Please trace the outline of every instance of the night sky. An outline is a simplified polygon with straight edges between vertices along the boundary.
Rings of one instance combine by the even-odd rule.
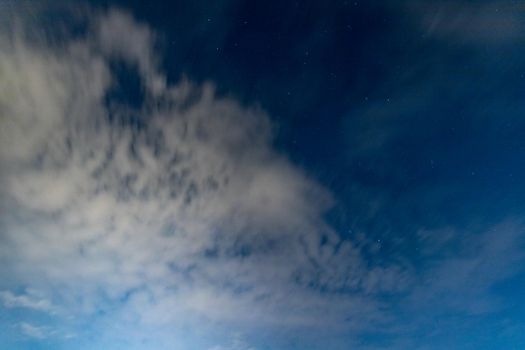
[[[525,349],[525,3],[518,1],[410,0],[386,1],[0,1],[0,349],[319,350],[364,349]]]

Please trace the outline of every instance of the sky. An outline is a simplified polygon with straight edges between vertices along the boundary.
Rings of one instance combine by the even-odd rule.
[[[525,349],[525,4],[519,1],[413,0],[355,1],[56,1],[0,0],[0,349],[223,350]]]

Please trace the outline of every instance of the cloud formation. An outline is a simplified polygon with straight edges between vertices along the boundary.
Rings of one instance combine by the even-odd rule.
[[[363,296],[333,294],[333,299],[326,298],[325,292],[365,290],[369,294],[398,287],[380,280],[394,281],[397,270],[378,268],[369,273],[358,249],[349,242],[343,242],[321,217],[333,202],[330,194],[272,148],[272,125],[263,111],[241,105],[232,98],[217,96],[211,84],[196,86],[186,80],[170,86],[159,68],[160,59],[153,49],[155,34],[146,26],[135,22],[129,15],[114,10],[90,19],[87,36],[53,44],[17,29],[1,37],[0,71],[1,149],[2,174],[2,224],[5,230],[1,252],[3,276],[12,276],[3,287],[34,288],[64,308],[67,315],[81,319],[104,314],[141,325],[169,326],[187,324],[224,322],[234,325],[272,325],[297,326],[344,323],[348,309],[363,309],[360,319],[375,318],[375,301],[363,302]],[[111,90],[119,87],[115,66],[126,68],[126,74],[138,74],[143,95],[138,107],[112,101]],[[43,309],[49,305],[4,291],[2,295],[5,304]],[[25,333],[37,334],[38,329],[25,326]]]
[[[15,327],[33,339],[68,338],[79,332],[77,348],[107,347],[173,349],[254,349],[243,336],[263,329],[275,335],[299,329],[330,337],[330,332],[346,333],[375,330],[394,333],[399,331],[390,310],[400,305],[408,310],[439,301],[437,295],[464,293],[491,306],[490,287],[516,271],[508,268],[523,259],[515,245],[522,233],[519,227],[499,227],[482,235],[475,250],[458,249],[460,257],[439,257],[423,272],[402,256],[380,264],[366,257],[380,248],[362,250],[364,242],[343,240],[322,217],[335,201],[329,192],[273,148],[273,125],[265,112],[216,93],[211,83],[196,85],[186,80],[171,84],[162,70],[162,58],[155,50],[156,33],[124,12],[114,10],[89,15],[82,35],[54,41],[43,38],[25,22],[0,35],[0,229],[0,298],[5,309],[21,311]],[[118,94],[124,78],[138,80],[137,92],[131,101]],[[389,141],[388,137],[356,149],[361,152],[381,151]],[[435,231],[420,234],[421,247],[437,247]],[[474,302],[466,301],[460,305],[446,305],[466,312],[487,311]],[[23,312],[38,313],[37,320],[29,322]],[[460,281],[470,281],[472,288],[459,287]],[[496,236],[503,237],[498,247],[491,244]]]

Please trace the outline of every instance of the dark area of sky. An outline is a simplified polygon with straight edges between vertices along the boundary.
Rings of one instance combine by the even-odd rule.
[[[234,96],[249,104],[259,105],[271,115],[277,127],[276,143],[295,161],[334,192],[340,204],[328,215],[342,233],[364,230],[382,241],[386,248],[399,249],[399,244],[409,245],[411,234],[421,227],[433,228],[449,223],[455,226],[481,225],[520,212],[525,188],[520,180],[525,174],[522,113],[524,108],[521,98],[525,85],[522,47],[506,43],[466,42],[460,38],[442,37],[426,33],[417,15],[406,6],[389,2],[333,1],[297,1],[159,2],[126,1],[116,4],[131,10],[138,19],[154,24],[162,34],[160,42],[169,78],[179,80],[183,75],[194,81],[213,81],[221,93]]]

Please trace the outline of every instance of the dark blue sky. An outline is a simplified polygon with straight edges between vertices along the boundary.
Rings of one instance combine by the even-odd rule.
[[[66,244],[80,257],[59,251],[56,256],[80,264],[107,259],[123,269],[122,290],[90,270],[79,272],[82,288],[66,287],[73,278],[39,255],[16,258],[0,249],[0,258],[8,264],[0,273],[11,276],[0,288],[5,314],[0,320],[10,331],[0,331],[0,339],[17,348],[102,348],[235,350],[298,349],[517,349],[525,348],[525,235],[525,6],[519,1],[175,1],[116,1],[5,4],[29,29],[29,40],[20,40],[12,20],[2,19],[2,49],[14,53],[0,55],[0,72],[9,78],[0,88],[0,110],[23,120],[42,110],[42,127],[26,138],[34,143],[17,145],[2,133],[9,146],[23,151],[2,154],[0,180],[16,184],[1,193],[3,238],[13,252],[39,241],[34,226],[49,225],[49,232],[106,232]],[[76,211],[98,207],[101,193],[110,218],[86,219],[72,229]],[[100,153],[107,155],[96,168],[80,167],[79,162]],[[165,243],[144,243],[139,239],[155,232],[174,239]],[[120,321],[125,325],[97,340],[95,334]],[[57,247],[63,237],[48,234],[41,245]],[[37,273],[25,265],[41,263],[44,279],[32,278]],[[15,91],[28,105],[12,101],[7,91]],[[122,228],[142,213],[134,231]],[[212,83],[216,93],[207,99],[204,85]],[[136,259],[146,268],[123,268]],[[11,179],[17,171],[29,173],[19,181]],[[70,306],[73,298],[83,305],[82,312]],[[18,231],[29,232],[24,240],[12,238]],[[182,246],[189,253],[165,253]],[[66,315],[78,317],[79,322],[64,321]],[[119,157],[119,150],[129,148],[129,154]]]
[[[245,2],[241,1],[151,3],[124,1],[104,3],[103,7],[120,6],[130,10],[137,18],[153,25],[160,33],[160,48],[165,53],[163,64],[171,81],[179,81],[183,75],[196,82],[213,81],[221,93],[266,110],[275,122],[277,147],[337,195],[338,205],[329,218],[343,229],[364,230],[386,241],[393,237],[404,239],[422,227],[430,229],[447,225],[466,227],[490,223],[523,213],[525,155],[523,109],[525,105],[521,100],[525,85],[525,73],[522,29],[523,13],[519,3],[486,1],[478,3],[424,2],[296,1]],[[515,20],[515,29],[500,28]],[[491,38],[489,33],[503,31]]]

